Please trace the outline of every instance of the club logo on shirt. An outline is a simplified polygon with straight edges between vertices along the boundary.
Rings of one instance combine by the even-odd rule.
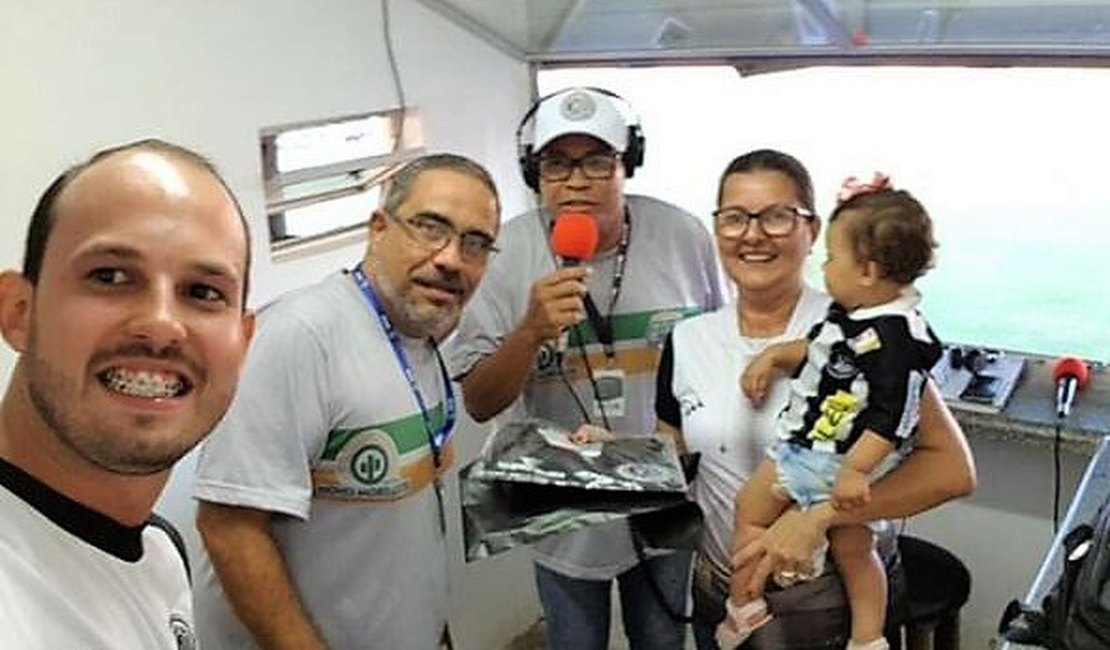
[[[367,484],[375,484],[382,480],[388,472],[389,460],[386,450],[379,446],[371,444],[357,450],[349,461],[351,474],[357,481]]]
[[[169,618],[168,626],[176,644],[177,650],[197,650],[197,643],[195,635],[187,619],[180,614],[172,613]]]
[[[858,374],[859,370],[855,364],[855,359],[854,355],[848,347],[843,342],[839,342],[831,348],[828,360],[825,367],[825,372],[834,379],[841,380],[845,380],[850,379]]]
[[[392,500],[401,497],[411,489],[410,483],[398,469],[402,465],[394,440],[387,432],[380,429],[370,429],[359,432],[344,441],[341,449],[335,454],[334,459],[321,459],[313,470],[313,484],[316,495],[326,498],[348,499]]]

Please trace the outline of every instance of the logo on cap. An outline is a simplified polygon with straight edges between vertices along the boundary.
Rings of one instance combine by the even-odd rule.
[[[560,106],[560,112],[563,117],[570,121],[584,121],[590,119],[596,111],[596,105],[593,99],[587,94],[581,91],[577,91],[568,95],[562,102]]]

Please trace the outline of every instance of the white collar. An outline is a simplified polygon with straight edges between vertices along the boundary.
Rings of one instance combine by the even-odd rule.
[[[913,286],[907,286],[901,292],[899,296],[892,300],[882,304],[853,310],[847,315],[854,320],[864,320],[887,315],[899,315],[915,312],[921,300],[921,295]]]

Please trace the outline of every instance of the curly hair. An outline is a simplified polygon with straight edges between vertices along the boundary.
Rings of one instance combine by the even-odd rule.
[[[934,250],[938,247],[933,235],[932,222],[924,207],[910,193],[903,190],[884,189],[879,191],[859,194],[839,205],[830,216],[830,224],[847,214],[851,217],[845,221],[846,233],[852,242],[857,261],[875,262],[883,269],[884,277],[903,284],[909,284],[929,270],[934,265]]]

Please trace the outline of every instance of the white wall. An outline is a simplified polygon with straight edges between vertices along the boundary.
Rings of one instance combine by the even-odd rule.
[[[37,196],[60,170],[105,146],[154,135],[198,149],[216,160],[250,216],[257,253],[254,267],[252,303],[257,305],[294,285],[304,283],[360,256],[360,245],[318,258],[274,265],[267,254],[257,130],[266,126],[393,107],[397,104],[385,53],[378,2],[371,0],[237,0],[228,3],[211,0],[53,0],[41,3],[0,0],[0,234],[0,266],[14,266],[20,261],[24,228]],[[512,132],[529,99],[528,67],[483,43],[412,0],[392,0],[393,40],[408,103],[421,108],[428,148],[458,151],[487,164],[504,193],[506,215],[522,209],[527,198],[515,167]],[[0,367],[5,377],[12,358],[8,354]]]
[[[389,108],[397,105],[384,47],[380,3],[374,0],[97,0],[51,0],[47,2],[0,1],[0,267],[19,265],[25,228],[37,196],[58,172],[103,147],[154,135],[195,148],[214,159],[241,200],[252,226],[255,251],[251,304],[259,304],[296,285],[305,284],[361,257],[362,245],[353,245],[321,256],[275,264],[268,253],[257,131],[266,126]],[[529,102],[529,69],[412,0],[391,0],[393,42],[408,104],[421,108],[427,148],[464,153],[488,165],[502,191],[506,215],[522,210],[527,198],[516,169],[511,134]],[[462,567],[457,557],[453,567],[460,648],[495,648],[536,618],[537,610],[524,557]],[[192,463],[189,458],[176,474],[162,506],[177,522],[191,525],[192,504],[187,495]],[[461,434],[464,449],[476,449],[480,433],[470,424]],[[483,626],[460,614],[475,611],[473,593],[481,593]],[[15,358],[5,347],[0,356],[0,378],[6,378]]]

